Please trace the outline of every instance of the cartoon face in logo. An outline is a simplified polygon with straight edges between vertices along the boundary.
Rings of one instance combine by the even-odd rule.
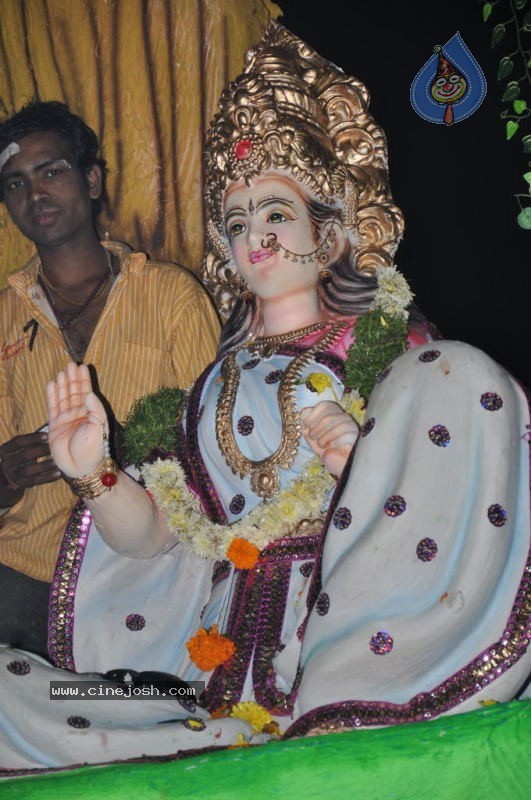
[[[447,75],[438,75],[431,84],[430,91],[432,96],[437,102],[444,103],[452,103],[458,100],[465,94],[467,87],[466,79],[455,71],[454,71]]]

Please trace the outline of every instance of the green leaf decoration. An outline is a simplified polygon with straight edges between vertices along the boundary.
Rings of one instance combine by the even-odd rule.
[[[497,76],[498,80],[502,80],[508,77],[512,73],[514,65],[512,59],[505,56],[500,60],[498,70],[498,74]]]
[[[520,92],[520,88],[519,84],[515,81],[510,81],[507,85],[504,93],[502,97],[502,102],[509,102],[514,100],[519,97]]]
[[[514,111],[518,114],[520,114],[524,112],[527,107],[527,103],[525,99],[514,100],[513,105]]]
[[[491,48],[493,48],[501,42],[505,36],[506,30],[504,24],[498,23],[494,28],[492,33],[491,42]]]
[[[522,138],[522,144],[524,153],[531,153],[531,134],[528,134]]]
[[[345,386],[349,388],[356,388],[367,401],[379,374],[399,355],[407,350],[407,322],[403,318],[389,315],[377,309],[361,315],[358,319],[355,330],[356,339],[349,349],[345,366]]]
[[[525,208],[518,214],[517,218],[517,222],[520,227],[526,230],[531,230],[531,206]]]
[[[531,31],[531,11],[527,11],[525,15],[524,14],[523,27],[524,31],[528,32]]]
[[[491,3],[484,3],[482,11],[483,21],[486,22],[492,13],[493,7]]]
[[[531,172],[528,172],[522,175],[523,179],[529,184],[529,191],[531,194]]]
[[[506,124],[506,139],[508,140],[512,138],[519,128],[519,123],[513,120],[509,120]]]
[[[500,21],[497,26],[495,24],[494,28],[490,42],[490,47],[496,47],[497,44],[499,44],[505,35],[505,26]]]
[[[517,10],[520,10],[526,6],[527,0],[514,0],[514,3]]]
[[[175,388],[162,388],[155,393],[144,396],[135,402],[126,420],[123,431],[123,445],[126,457],[131,463],[138,467],[145,461],[153,450],[157,451],[170,452],[175,450],[176,436],[176,424],[181,415],[186,394],[183,390]]]

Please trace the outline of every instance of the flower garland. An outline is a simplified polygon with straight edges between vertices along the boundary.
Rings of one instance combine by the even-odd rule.
[[[228,525],[220,525],[209,520],[203,512],[199,499],[188,487],[183,469],[176,458],[170,458],[142,466],[142,476],[146,487],[165,516],[170,529],[183,545],[203,558],[222,559],[229,558],[239,569],[251,569],[255,564],[261,550],[277,539],[290,534],[302,520],[319,516],[335,481],[316,457],[309,462],[298,477],[274,498],[255,507],[246,517]],[[371,332],[369,339],[374,345],[369,350],[372,380],[390,361],[381,362],[382,351],[389,356],[389,347],[397,355],[407,348],[407,308],[413,296],[405,279],[394,267],[380,268],[377,274],[378,287],[370,310],[359,318],[356,328],[356,340],[349,350],[346,373],[356,372],[360,347],[367,349],[367,335],[358,336],[358,329],[364,330],[364,321],[369,320],[371,331],[375,319],[378,331],[376,337]],[[342,398],[335,399],[361,426],[369,393],[360,391],[347,380],[347,390]],[[314,372],[305,378],[305,383],[319,394],[332,387],[331,378],[324,373]]]
[[[246,569],[253,566],[260,551],[278,538],[289,535],[297,525],[305,519],[318,517],[329,494],[335,484],[335,480],[322,466],[318,458],[312,459],[305,467],[298,478],[294,480],[272,500],[259,504],[246,517],[228,525],[220,525],[209,520],[203,512],[197,496],[188,488],[183,470],[176,458],[159,459],[152,464],[143,464],[142,475],[146,487],[163,513],[171,531],[184,546],[203,558],[224,559],[236,556],[234,563],[240,558],[251,566],[239,566]]]

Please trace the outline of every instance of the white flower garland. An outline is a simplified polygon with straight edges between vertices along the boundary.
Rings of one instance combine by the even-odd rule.
[[[377,279],[378,287],[370,309],[375,310],[379,309],[392,316],[401,317],[407,320],[408,316],[407,307],[412,301],[414,296],[405,277],[393,266],[379,268],[377,272]]]
[[[223,559],[227,557],[227,551],[234,538],[243,538],[261,550],[277,539],[290,534],[302,520],[320,517],[328,495],[335,484],[335,480],[322,465],[318,458],[312,459],[302,471],[299,477],[295,479],[271,501],[261,503],[244,518],[228,525],[220,525],[209,520],[202,511],[198,498],[187,486],[183,469],[174,457],[143,465],[142,474],[146,487],[163,513],[171,531],[186,548],[204,558]]]

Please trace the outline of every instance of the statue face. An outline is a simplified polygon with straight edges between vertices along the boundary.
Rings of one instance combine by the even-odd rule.
[[[260,176],[248,186],[242,181],[230,185],[224,198],[224,221],[234,260],[239,272],[250,290],[260,298],[266,300],[307,290],[315,290],[318,282],[318,261],[301,263],[301,259],[294,261],[284,253],[283,248],[297,254],[311,253],[317,248],[318,242],[305,200],[308,196],[302,185],[292,179],[273,172],[268,172]],[[280,250],[274,250],[269,243],[272,233],[281,246]]]
[[[465,80],[458,72],[454,72],[446,77],[442,76],[435,79],[432,84],[430,90],[433,97],[437,102],[444,103],[451,103],[456,101],[462,97],[466,91],[467,85]]]

